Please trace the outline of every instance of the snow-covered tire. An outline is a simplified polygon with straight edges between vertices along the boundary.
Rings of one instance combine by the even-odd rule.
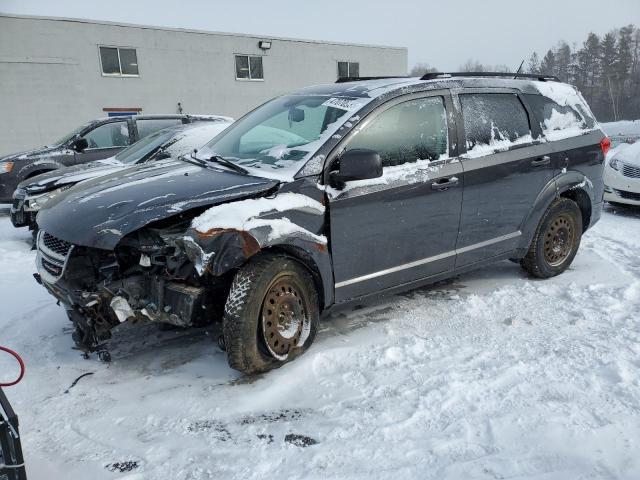
[[[229,365],[233,368],[246,374],[252,374],[264,372],[277,368],[294,359],[308,349],[316,335],[319,316],[318,295],[312,276],[304,266],[290,256],[268,254],[255,257],[239,270],[234,277],[226,303],[223,321],[223,334]],[[277,339],[274,346],[274,333],[277,338],[285,339],[279,345]],[[272,299],[275,306],[273,310],[265,307],[270,305]]]
[[[564,272],[571,264],[577,253],[580,244],[582,233],[582,214],[580,209],[574,201],[561,197],[553,201],[545,213],[538,226],[528,252],[521,262],[522,267],[531,275],[538,278],[549,278]]]

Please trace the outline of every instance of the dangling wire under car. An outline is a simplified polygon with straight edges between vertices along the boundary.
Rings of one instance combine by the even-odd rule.
[[[7,383],[0,382],[0,387],[8,387],[13,386],[19,383],[23,379],[25,372],[25,366],[24,362],[18,353],[6,347],[0,346],[0,351],[4,351],[15,358],[19,365],[20,371],[19,375],[17,379],[11,382]]]

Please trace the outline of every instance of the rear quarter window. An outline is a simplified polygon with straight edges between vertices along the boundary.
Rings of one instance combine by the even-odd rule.
[[[592,129],[595,125],[595,120],[588,114],[586,110],[578,104],[574,106],[564,105],[560,105],[550,98],[543,95],[531,94],[525,94],[524,96],[539,124],[542,131],[546,137],[554,138],[580,134],[584,131]]]

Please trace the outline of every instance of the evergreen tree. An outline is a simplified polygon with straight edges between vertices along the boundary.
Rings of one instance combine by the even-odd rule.
[[[555,53],[551,50],[549,50],[544,57],[541,63],[540,69],[540,73],[550,75],[555,75],[557,74],[555,58]]]
[[[583,93],[590,104],[595,100],[595,94],[597,90],[597,82],[599,78],[600,56],[600,38],[595,34],[591,32],[588,36],[581,49],[577,51],[576,85]]]
[[[572,52],[570,47],[565,41],[560,41],[556,50],[555,56],[557,75],[561,81],[565,82],[569,82],[571,79],[571,70]]]
[[[618,119],[617,105],[618,103],[618,87],[615,76],[615,66],[617,63],[617,53],[616,36],[615,32],[609,32],[603,37],[600,61],[600,69],[601,75],[599,83],[601,88],[601,101],[602,107],[607,113],[606,118],[616,120]]]
[[[528,65],[527,68],[527,72],[530,73],[535,74],[540,73],[541,70],[539,58],[537,53],[533,52],[529,59]]]

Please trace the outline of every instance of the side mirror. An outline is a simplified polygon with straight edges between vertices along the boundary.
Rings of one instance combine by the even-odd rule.
[[[77,138],[72,142],[71,147],[74,151],[81,152],[88,148],[88,142],[86,138]]]
[[[339,160],[339,170],[332,173],[332,181],[339,187],[348,181],[371,179],[381,177],[383,172],[382,162],[380,156],[376,151],[367,149],[352,149],[343,153]]]

